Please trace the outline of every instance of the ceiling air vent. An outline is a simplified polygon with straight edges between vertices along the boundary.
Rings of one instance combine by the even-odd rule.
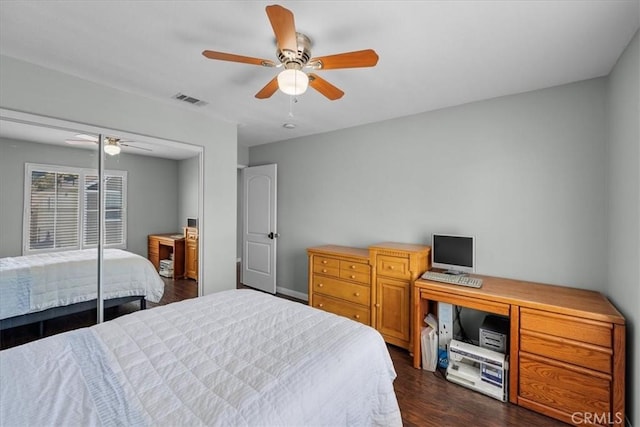
[[[203,106],[207,104],[206,102],[198,99],[194,97],[180,93],[175,94],[172,98],[194,105],[199,106]]]

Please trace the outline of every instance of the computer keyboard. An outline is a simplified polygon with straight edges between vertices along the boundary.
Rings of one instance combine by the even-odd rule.
[[[430,271],[426,271],[422,276],[423,279],[446,283],[451,284],[465,286],[475,288],[480,288],[482,285],[482,279],[474,277],[470,277],[465,275],[459,275],[442,273]]]

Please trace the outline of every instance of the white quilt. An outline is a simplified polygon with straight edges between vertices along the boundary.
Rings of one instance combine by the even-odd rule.
[[[97,299],[97,250],[79,250],[13,257],[0,258],[0,319],[44,310],[49,308]],[[164,292],[164,283],[150,261],[136,254],[118,249],[104,249],[103,294],[105,299],[138,295],[145,295],[148,301],[159,302]]]
[[[209,425],[241,426],[401,426],[402,422],[393,386],[395,371],[384,341],[376,330],[348,319],[255,291],[233,290],[133,313],[96,326],[66,333],[0,352],[0,425],[121,425],[186,426]]]

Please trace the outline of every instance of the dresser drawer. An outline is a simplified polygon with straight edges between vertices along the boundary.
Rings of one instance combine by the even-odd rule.
[[[346,261],[340,261],[340,278],[356,281],[365,284],[370,284],[371,276],[371,272],[369,264],[364,264]]]
[[[355,320],[366,325],[370,325],[370,309],[354,304],[349,303],[344,301],[325,296],[317,293],[314,297],[313,307]]]
[[[595,413],[610,412],[610,406],[611,386],[608,380],[547,363],[521,355],[519,366],[519,397],[524,398],[569,414],[578,413]]]
[[[351,283],[326,277],[318,276],[313,276],[313,286],[314,298],[316,298],[318,293],[335,297],[367,306],[370,306],[370,288],[366,286]]]
[[[570,316],[525,308],[521,308],[520,313],[520,328],[524,330],[536,331],[563,338],[565,338],[610,348],[612,347],[612,325],[608,323],[588,320]]]
[[[568,340],[534,332],[521,331],[520,338],[520,351],[531,353],[576,365],[606,373],[611,373],[612,369],[612,353],[611,349],[575,341]]]
[[[338,259],[320,256],[315,256],[314,259],[314,266],[332,268],[339,269],[340,267],[340,260]]]
[[[340,278],[350,280],[356,281],[361,283],[364,285],[370,285],[370,273],[363,273],[344,270],[340,270]]]
[[[409,268],[409,260],[410,259],[383,255],[378,255],[376,262],[376,271],[378,275],[389,277],[404,279],[411,279],[411,274]]]
[[[340,261],[337,259],[319,256],[315,256],[313,269],[314,273],[318,273],[331,276],[338,277],[340,276]]]
[[[340,270],[351,271],[356,272],[364,274],[370,274],[370,268],[369,264],[360,263],[341,260],[340,263]]]

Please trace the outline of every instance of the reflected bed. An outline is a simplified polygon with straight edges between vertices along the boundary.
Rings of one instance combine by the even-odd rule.
[[[94,308],[97,292],[97,249],[88,249],[4,258],[0,258],[0,330],[43,320]],[[103,294],[106,306],[112,306],[139,299],[143,309],[144,301],[159,302],[164,292],[164,283],[151,263],[145,258],[127,251],[116,249],[104,249]]]

